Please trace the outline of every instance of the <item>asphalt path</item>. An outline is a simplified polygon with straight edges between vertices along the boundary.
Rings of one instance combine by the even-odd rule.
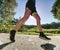
[[[9,40],[9,36],[10,36],[8,32],[8,34],[4,33],[0,33],[0,50],[60,50],[60,36],[48,36],[52,39],[50,41],[46,40],[40,39],[38,35],[28,35],[20,34],[16,34],[15,40],[17,40],[13,43]]]

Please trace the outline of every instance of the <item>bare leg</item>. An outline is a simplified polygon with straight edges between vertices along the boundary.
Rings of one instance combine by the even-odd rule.
[[[36,19],[38,30],[39,28],[39,32],[42,32],[42,29],[40,20],[41,20],[39,15],[37,14],[33,14],[32,16]]]
[[[37,14],[33,14],[32,17],[33,15],[36,20],[37,24],[37,28],[38,27],[40,33],[39,37],[46,40],[52,40],[49,38],[43,33],[40,21],[41,20],[39,15]]]
[[[25,12],[24,17],[20,20],[18,22],[15,27],[15,30],[18,30],[21,26],[29,17],[31,13],[31,10],[27,9]]]
[[[13,42],[15,42],[15,36],[16,30],[18,30],[21,26],[29,17],[31,13],[31,12],[28,8],[25,12],[24,17],[20,20],[19,21],[16,25],[16,27],[12,30],[10,32],[10,40]]]

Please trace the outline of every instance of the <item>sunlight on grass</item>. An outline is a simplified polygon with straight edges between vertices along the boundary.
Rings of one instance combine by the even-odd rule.
[[[39,35],[39,33],[31,32],[17,32],[17,34],[21,34],[32,35]],[[48,33],[44,33],[48,36],[60,36],[60,34]]]
[[[33,35],[38,35],[40,33],[30,32],[17,32],[17,34],[22,34]]]

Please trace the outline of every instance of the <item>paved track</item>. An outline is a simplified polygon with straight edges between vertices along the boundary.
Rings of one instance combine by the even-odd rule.
[[[16,34],[16,39],[15,37],[16,41],[17,42],[11,43],[9,39],[9,34],[1,33],[0,34],[0,50],[60,50],[60,36],[48,36],[52,39],[49,41],[40,39],[38,36],[39,35],[28,35]]]

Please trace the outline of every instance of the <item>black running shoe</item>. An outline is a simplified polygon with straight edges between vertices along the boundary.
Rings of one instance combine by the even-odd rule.
[[[42,32],[40,32],[39,38],[41,38],[45,40],[51,40],[51,38],[49,38]]]
[[[10,40],[13,42],[15,42],[15,35],[16,31],[15,30],[11,30],[10,33]]]

